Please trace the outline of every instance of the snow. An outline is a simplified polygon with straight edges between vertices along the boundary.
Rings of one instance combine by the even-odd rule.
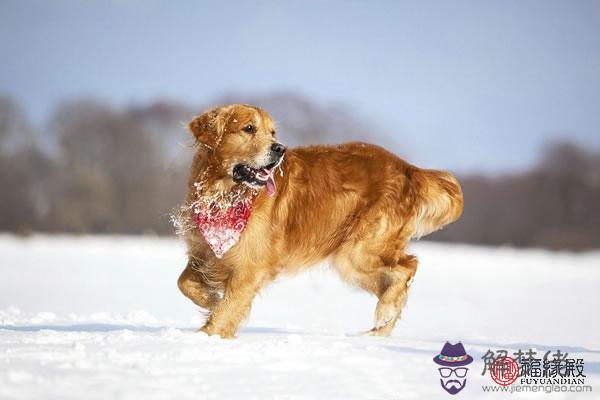
[[[564,350],[585,360],[586,383],[600,391],[600,319],[600,252],[573,253],[418,242],[410,250],[420,258],[420,265],[401,321],[390,339],[357,335],[372,327],[375,299],[360,290],[349,287],[323,265],[297,276],[280,278],[256,299],[250,319],[235,340],[225,340],[194,332],[202,324],[203,314],[177,290],[176,281],[185,263],[184,243],[175,238],[34,236],[26,239],[0,234],[0,399],[220,399],[224,398],[291,399],[370,399],[449,398],[439,385],[437,366],[431,361],[446,341],[462,341],[475,360],[469,372],[466,388],[457,396],[469,398],[502,397],[508,394],[484,393],[480,386],[493,383],[488,375],[482,376],[482,356],[487,349],[513,349]],[[594,398],[593,392],[573,395],[554,393],[552,398]],[[545,398],[545,393],[514,394],[513,398]]]

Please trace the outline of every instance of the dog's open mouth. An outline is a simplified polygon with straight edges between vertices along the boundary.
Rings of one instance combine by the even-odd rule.
[[[276,190],[275,181],[273,175],[274,170],[278,165],[277,161],[260,168],[255,168],[245,164],[237,164],[233,169],[233,179],[237,182],[242,182],[252,187],[257,188],[266,186],[267,192],[269,196],[274,195]]]

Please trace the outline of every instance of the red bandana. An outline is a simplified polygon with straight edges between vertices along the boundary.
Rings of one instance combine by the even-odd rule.
[[[242,233],[246,226],[252,210],[253,196],[248,196],[235,202],[226,208],[222,208],[213,203],[209,208],[199,206],[195,207],[194,219],[198,227],[217,258],[221,258],[227,251],[237,243]]]

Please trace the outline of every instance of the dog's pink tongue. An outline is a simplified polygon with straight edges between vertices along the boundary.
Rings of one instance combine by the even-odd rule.
[[[274,195],[276,191],[276,187],[274,179],[272,175],[270,175],[266,183],[266,187],[268,196],[270,197]]]

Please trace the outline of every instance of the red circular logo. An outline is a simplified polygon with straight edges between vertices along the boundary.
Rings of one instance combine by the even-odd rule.
[[[507,386],[515,382],[518,377],[519,373],[519,368],[517,362],[513,359],[509,357],[498,357],[492,364],[490,367],[490,374],[493,380],[498,384],[502,386]]]

